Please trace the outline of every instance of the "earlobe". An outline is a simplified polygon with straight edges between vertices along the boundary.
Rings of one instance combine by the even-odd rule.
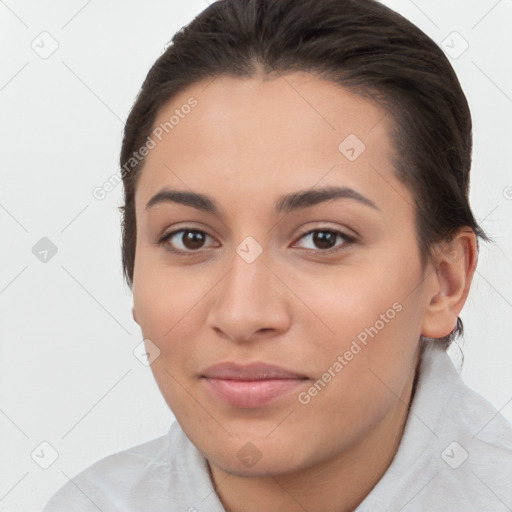
[[[463,228],[448,242],[443,242],[437,247],[438,251],[435,258],[435,267],[432,277],[435,282],[434,291],[427,299],[428,301],[422,327],[422,335],[428,338],[440,338],[450,334],[456,326],[457,320],[467,298],[477,262],[478,251],[476,237],[473,231],[468,228]]]
[[[132,315],[134,320],[138,325],[138,322],[136,316],[135,308],[133,306],[132,311]]]

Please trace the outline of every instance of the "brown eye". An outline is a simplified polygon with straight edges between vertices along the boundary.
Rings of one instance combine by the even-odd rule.
[[[205,234],[201,232],[197,231],[184,231],[181,237],[181,241],[185,248],[190,249],[199,249],[204,243],[205,238]]]
[[[199,230],[185,229],[181,229],[163,236],[158,242],[159,245],[165,246],[166,249],[172,252],[181,253],[190,253],[199,252],[198,250],[202,249],[205,245],[207,238],[212,238],[206,233]]]
[[[336,251],[345,247],[355,242],[354,238],[340,231],[329,229],[316,229],[318,230],[313,230],[306,233],[300,237],[301,241],[307,240],[314,247],[304,247],[302,248],[318,252],[323,252]]]
[[[318,248],[323,249],[330,249],[336,244],[336,240],[338,235],[334,232],[330,231],[316,231],[313,235],[312,241]]]

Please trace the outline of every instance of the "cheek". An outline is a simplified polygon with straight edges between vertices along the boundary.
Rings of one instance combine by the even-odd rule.
[[[305,358],[315,362],[315,375],[310,387],[298,399],[304,419],[323,431],[326,443],[337,443],[338,427],[344,429],[349,436],[362,437],[397,403],[414,371],[419,332],[410,319],[407,307],[395,302],[389,309],[375,309],[382,312],[384,317],[374,320],[374,316],[352,307],[349,312],[339,316],[338,335],[326,343],[327,338],[313,351],[309,351]],[[327,420],[333,428],[324,428]]]
[[[192,340],[198,337],[198,331],[205,322],[197,318],[204,313],[202,300],[206,292],[196,279],[191,287],[190,277],[184,278],[186,272],[175,271],[154,265],[144,265],[142,258],[134,273],[134,284],[133,288],[134,306],[143,337],[152,341],[160,349],[160,354],[151,365],[151,370],[158,386],[169,407],[178,415],[184,412],[199,418],[199,411],[194,410],[195,402],[189,399],[189,373],[193,370],[194,350],[197,350]]]
[[[408,369],[414,365],[414,356],[420,335],[422,311],[421,306],[421,286],[413,289],[420,280],[419,269],[396,263],[392,265],[379,260],[379,264],[341,268],[338,272],[297,283],[297,288],[316,315],[306,314],[299,318],[299,330],[306,333],[310,343],[303,346],[303,360],[315,361],[316,378],[334,383],[329,385],[334,394],[326,393],[320,401],[333,399],[350,402],[356,410],[359,404],[374,400],[375,410],[379,410],[379,401],[388,395],[393,396],[379,378],[388,384],[389,388],[399,392],[409,375]],[[343,389],[351,389],[351,397],[344,394]],[[334,389],[339,389],[342,394],[335,393]]]
[[[197,324],[197,316],[202,310],[202,303],[208,291],[212,286],[209,279],[191,268],[171,269],[155,264],[147,264],[141,259],[137,264],[135,269],[133,290],[134,306],[139,324],[145,337],[163,342],[179,333],[186,326],[190,327]],[[190,322],[195,316],[196,322]]]
[[[379,331],[393,323],[399,315],[397,309],[402,309],[409,300],[407,296],[413,288],[412,283],[417,279],[416,272],[401,272],[381,261],[377,264],[360,263],[362,264],[326,268],[314,275],[305,273],[291,276],[295,293],[311,311],[306,315],[302,315],[302,329],[311,329],[334,338],[348,339],[353,338],[376,324]]]

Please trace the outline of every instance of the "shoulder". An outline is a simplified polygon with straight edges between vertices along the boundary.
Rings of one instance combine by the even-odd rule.
[[[442,485],[450,486],[465,494],[469,506],[468,510],[510,510],[512,506],[512,487],[510,483],[512,472],[512,425],[492,404],[461,380],[447,403],[445,427],[441,430],[443,439],[446,445],[441,453],[441,457],[444,463],[442,475],[444,481]]]
[[[93,464],[69,480],[53,495],[44,508],[44,512],[58,512],[68,510],[79,512],[125,510],[132,510],[128,504],[130,500],[130,494],[144,481],[156,477],[155,484],[164,476],[168,476],[169,468],[169,438],[167,434],[147,442],[108,456]]]
[[[505,417],[480,395],[461,381],[448,399],[442,412],[443,418],[434,425],[431,441],[431,449],[427,451],[419,472],[421,486],[417,486],[418,496],[415,500],[418,511],[431,506],[458,511],[503,511],[512,509],[512,488],[510,484],[510,478],[512,474],[512,427]]]
[[[209,476],[206,460],[182,430],[178,422],[174,421],[171,425],[167,434],[124,451],[110,455],[92,465],[68,481],[48,502],[43,512],[98,512],[138,512],[146,510],[153,512],[185,511],[200,510],[204,512],[218,512],[224,510],[216,494]]]
[[[467,446],[468,455],[467,460],[473,459],[474,464],[487,466],[492,460],[497,467],[512,469],[512,425],[491,403],[464,382],[446,353],[437,354],[438,364],[438,370],[430,375],[432,389],[436,391],[431,395],[446,396],[443,406],[438,412],[434,427],[442,436],[453,437],[457,441]],[[440,378],[442,373],[443,380],[438,383],[433,378],[437,374]]]
[[[431,429],[430,446],[423,461],[422,467],[432,480],[426,487],[418,501],[425,504],[429,501],[456,510],[505,510],[512,505],[512,488],[509,483],[512,473],[512,426],[500,412],[483,397],[465,383],[445,350],[434,346],[425,363],[425,370],[429,382],[425,384],[425,394],[422,399],[437,402],[437,406],[429,406],[424,402],[417,410],[417,415],[428,414],[429,410],[434,412],[428,425]]]
[[[412,410],[427,417],[433,430],[441,434],[458,435],[469,438],[477,444],[481,443],[487,446],[493,446],[504,454],[510,456],[512,452],[512,426],[502,414],[487,400],[465,383],[444,348],[435,343],[431,345],[425,353],[420,369],[421,392],[417,399],[412,402]]]
[[[378,508],[383,511],[402,510],[410,512],[427,510],[484,511],[512,510],[512,488],[509,483],[512,472],[512,427],[503,415],[478,393],[465,384],[448,354],[438,343],[433,343],[424,353],[418,376],[418,384],[398,450],[387,472],[357,510],[365,512]]]

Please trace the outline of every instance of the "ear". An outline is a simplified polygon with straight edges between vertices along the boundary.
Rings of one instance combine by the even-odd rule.
[[[432,276],[433,285],[430,289],[427,306],[423,321],[421,335],[430,338],[441,338],[451,333],[456,325],[457,319],[467,298],[477,262],[478,256],[477,240],[473,231],[467,227],[459,230],[451,240],[442,242],[437,248]]]
[[[135,308],[133,306],[132,311],[132,315],[134,320],[138,325],[138,322],[136,316]]]

